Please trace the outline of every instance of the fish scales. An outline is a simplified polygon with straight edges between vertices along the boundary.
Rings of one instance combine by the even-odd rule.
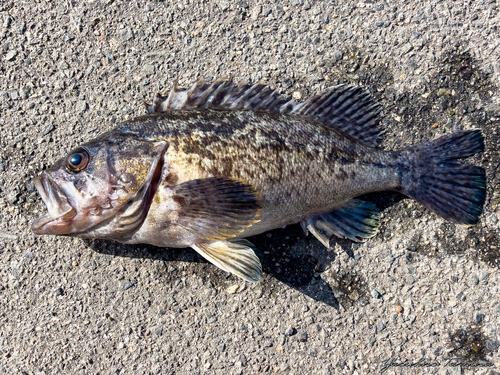
[[[381,152],[316,121],[299,117],[291,119],[285,115],[265,112],[197,110],[163,112],[153,118],[138,119],[126,124],[124,130],[145,138],[166,141],[169,145],[165,158],[169,165],[176,184],[195,179],[214,177],[227,177],[248,182],[261,191],[264,208],[261,213],[260,222],[245,230],[238,236],[247,236],[300,221],[306,211],[307,215],[329,211],[351,197],[378,190],[391,190],[399,186],[400,180],[397,165],[397,154]]]
[[[328,248],[332,236],[360,241],[377,235],[380,222],[376,206],[357,197],[369,192],[396,191],[413,198],[446,219],[456,223],[472,225],[478,222],[486,197],[485,169],[456,160],[484,151],[484,140],[480,130],[463,131],[399,151],[385,151],[377,147],[380,133],[378,117],[380,107],[367,92],[357,86],[339,85],[301,103],[284,99],[264,85],[237,85],[225,78],[209,83],[200,81],[187,91],[178,90],[177,85],[167,97],[157,95],[152,104],[145,105],[149,114],[126,122],[77,148],[35,179],[34,183],[48,209],[48,214],[33,223],[34,233],[110,239],[125,243],[145,243],[168,247],[191,247],[215,265],[248,281],[256,282],[262,278],[262,265],[246,237],[298,222]]]

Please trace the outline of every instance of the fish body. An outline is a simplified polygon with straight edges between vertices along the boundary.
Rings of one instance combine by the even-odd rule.
[[[331,211],[349,201],[352,197],[379,190],[394,190],[399,186],[401,177],[397,162],[397,154],[375,149],[322,124],[308,119],[267,112],[200,110],[180,110],[142,117],[125,124],[125,129],[139,137],[143,132],[149,136],[151,131],[163,134],[154,139],[161,139],[169,145],[164,157],[166,175],[160,186],[167,188],[195,180],[211,178],[227,178],[246,182],[255,188],[259,195],[260,207],[258,221],[238,234],[235,238],[243,238],[298,222],[309,216]],[[172,234],[159,239],[154,231],[149,235],[148,228],[158,228],[154,223],[161,223],[160,227],[175,231],[173,227],[168,225],[170,215],[177,215],[177,210],[171,213],[167,212],[173,204],[169,204],[162,195],[158,194],[153,201],[150,212],[142,229],[135,233],[131,241],[153,243],[160,246],[181,247],[191,246],[182,237]]]
[[[331,235],[357,240],[369,238],[377,233],[379,222],[375,205],[355,198],[366,193],[380,191],[398,191],[417,200],[447,219],[458,223],[473,224],[478,221],[485,199],[485,172],[479,167],[459,163],[455,160],[484,150],[483,138],[479,130],[456,133],[428,143],[392,153],[377,148],[379,107],[367,92],[355,86],[337,86],[301,104],[283,99],[263,85],[238,86],[229,81],[220,80],[210,84],[201,81],[188,91],[173,90],[169,97],[158,96],[147,108],[151,113],[126,122],[80,147],[35,179],[35,183],[50,213],[33,224],[34,233],[110,239],[125,243],[145,243],[168,247],[191,247],[217,266],[249,281],[258,281],[261,277],[261,265],[246,237],[298,222],[328,247]]]

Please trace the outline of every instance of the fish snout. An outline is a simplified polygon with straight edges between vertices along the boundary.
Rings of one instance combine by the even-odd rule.
[[[69,202],[68,198],[61,188],[53,181],[48,172],[43,172],[33,180],[36,188],[47,208],[48,214],[34,221],[32,225],[32,229],[35,234],[66,234],[71,232],[71,219],[75,217],[77,213],[74,207]]]

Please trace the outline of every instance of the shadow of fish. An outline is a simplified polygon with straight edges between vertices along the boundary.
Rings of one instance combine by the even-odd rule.
[[[257,282],[262,278],[262,266],[246,237],[298,222],[328,248],[331,235],[358,241],[375,236],[379,226],[379,216],[374,204],[355,198],[365,193],[381,191],[398,191],[414,199],[449,221],[471,225],[478,222],[485,200],[485,169],[456,161],[484,151],[484,140],[480,130],[462,131],[396,152],[387,152],[376,147],[380,132],[378,125],[379,106],[368,92],[357,86],[342,85],[334,87],[300,104],[281,97],[268,87],[260,84],[237,85],[225,78],[210,83],[201,80],[190,89],[182,91],[175,86],[167,97],[157,94],[152,104],[145,104],[149,114],[129,121],[74,150],[36,178],[34,183],[48,209],[48,214],[34,222],[33,231],[38,234],[66,235],[87,238],[111,239],[125,243],[145,243],[168,247],[191,247],[215,265],[248,281]]]

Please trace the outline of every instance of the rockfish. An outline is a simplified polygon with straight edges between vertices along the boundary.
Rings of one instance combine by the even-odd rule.
[[[128,244],[145,243],[163,247],[192,248],[213,264],[248,281],[257,282],[262,278],[262,267],[251,243],[243,238],[298,222],[328,248],[332,235],[357,241],[375,236],[379,226],[379,216],[375,204],[356,198],[370,192],[393,191],[405,194],[451,222],[471,225],[478,222],[486,197],[486,181],[484,168],[456,161],[484,151],[484,139],[480,130],[462,131],[398,151],[385,151],[376,147],[380,132],[378,121],[380,107],[367,91],[357,86],[339,85],[301,103],[280,96],[268,87],[260,84],[235,84],[229,80],[221,79],[211,83],[200,81],[188,90],[179,90],[176,85],[167,97],[157,94],[152,104],[146,104],[148,114],[128,121],[77,148],[35,178],[34,184],[47,207],[48,214],[32,223],[35,234],[74,236],[93,239],[109,239]]]

